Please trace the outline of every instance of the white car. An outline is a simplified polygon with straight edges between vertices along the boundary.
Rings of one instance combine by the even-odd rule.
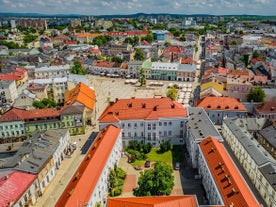
[[[180,170],[180,163],[178,162],[176,162],[174,168],[176,170]]]

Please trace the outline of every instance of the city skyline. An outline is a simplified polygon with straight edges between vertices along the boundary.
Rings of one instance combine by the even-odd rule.
[[[95,15],[109,15],[143,13],[160,13],[183,14],[199,14],[222,15],[240,15],[244,14],[253,15],[266,15],[271,16],[276,15],[276,5],[274,0],[246,0],[242,1],[236,0],[200,0],[202,1],[186,0],[179,1],[173,0],[167,0],[151,1],[151,2],[144,0],[106,0],[102,1],[84,0],[49,0],[46,2],[42,0],[30,1],[32,0],[0,0],[0,12],[25,13],[56,14],[70,14]]]

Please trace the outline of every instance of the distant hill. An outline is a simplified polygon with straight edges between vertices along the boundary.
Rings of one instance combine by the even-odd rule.
[[[276,17],[276,16],[271,16],[251,15],[245,15],[247,14],[241,15],[234,15],[236,14],[230,15],[221,15],[201,14],[180,14],[160,13],[147,13],[125,14],[104,15],[90,15],[70,14],[50,14],[30,13],[8,13],[0,12],[0,17],[15,17],[36,18],[55,18],[53,17],[62,18],[76,18],[86,16],[92,16],[96,18],[135,18],[143,16],[146,17],[151,17],[156,18],[159,16],[165,16],[167,15],[173,17],[197,17],[218,16],[230,16],[245,17],[252,18],[250,17],[260,18],[269,17],[267,18],[275,17]]]

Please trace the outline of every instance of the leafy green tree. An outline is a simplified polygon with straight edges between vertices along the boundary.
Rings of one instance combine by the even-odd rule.
[[[160,152],[163,153],[168,151],[172,149],[172,144],[168,141],[166,141],[160,144]]]
[[[145,172],[141,172],[138,181],[138,187],[134,189],[134,192],[133,192],[135,196],[157,196],[170,195],[174,184],[173,170],[172,167],[167,164],[163,162],[156,162],[154,166],[154,169],[148,170],[143,171]]]
[[[146,85],[146,71],[143,67],[142,69],[141,67],[139,77],[140,86],[145,87]]]
[[[154,41],[154,37],[152,33],[150,33],[145,36],[147,37],[143,37],[142,40],[146,40],[147,42],[152,43]]]
[[[143,61],[145,59],[144,54],[141,48],[138,48],[135,53],[134,58],[135,60],[139,60]]]
[[[170,99],[175,101],[177,97],[177,91],[175,87],[171,87],[167,90],[166,95],[166,97],[170,98]]]
[[[258,87],[252,87],[250,90],[249,94],[247,96],[247,101],[249,102],[253,101],[254,102],[263,102],[265,97],[265,93],[262,87],[260,86],[256,86]]]
[[[143,147],[143,153],[146,154],[150,152],[152,148],[152,144],[150,143],[146,143],[148,144],[144,144]]]
[[[86,74],[86,70],[82,67],[81,62],[77,61],[75,61],[74,60],[73,65],[70,69],[70,72],[74,74],[84,75]]]
[[[123,59],[119,57],[115,56],[114,55],[111,59],[112,62],[121,63],[123,62]]]
[[[32,42],[37,39],[38,36],[37,35],[27,34],[29,35],[25,35],[23,38],[23,40],[24,44],[28,44],[28,43]]]
[[[32,105],[36,108],[42,109],[47,108],[55,108],[57,105],[57,103],[53,100],[45,98],[40,101],[34,101]]]
[[[165,41],[164,46],[169,47],[167,46],[171,46],[171,43],[170,42],[166,42]]]
[[[151,62],[157,62],[159,60],[155,57],[151,57]]]

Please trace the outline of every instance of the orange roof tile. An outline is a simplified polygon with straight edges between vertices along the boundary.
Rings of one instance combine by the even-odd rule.
[[[228,206],[231,204],[236,207],[260,207],[261,205],[259,204],[247,185],[233,161],[228,154],[222,143],[221,143],[216,139],[212,137],[208,137],[199,144],[205,160],[211,173],[213,178],[225,204]]]
[[[95,94],[94,90],[90,88],[86,85],[84,83],[80,82],[76,87],[71,90],[66,92],[65,95],[65,102],[64,106],[66,107],[66,106],[75,104],[76,102],[80,103],[84,105],[91,110],[94,110],[95,98]]]
[[[206,110],[229,110],[242,111],[246,111],[246,109],[244,105],[235,98],[229,97],[213,97],[209,96],[200,100],[196,105],[197,107],[201,107],[205,109]]]
[[[103,34],[95,33],[91,34],[93,33],[76,33],[75,35],[79,38],[93,37],[102,36],[103,36]]]
[[[69,207],[75,207],[77,202],[81,201],[84,204],[88,202],[100,177],[112,150],[114,146],[121,131],[122,130],[111,125],[110,125],[103,130],[102,130],[95,140],[78,168],[74,174],[74,175],[63,192],[61,196],[55,206],[58,207],[62,206]]]
[[[100,61],[95,61],[94,64],[95,66],[102,67],[112,68],[115,63],[115,62]]]
[[[107,206],[108,207],[196,207],[198,206],[196,198],[194,195],[189,195],[185,196],[161,196],[141,197],[121,198],[114,198],[108,199]]]
[[[160,118],[177,117],[187,117],[187,111],[179,102],[175,102],[168,98],[133,98],[131,99],[121,99],[109,105],[102,114],[99,119],[100,122],[113,122],[121,120],[141,119],[150,120],[156,120]]]
[[[249,72],[246,70],[229,70],[227,76],[235,76],[244,75],[249,76]]]

